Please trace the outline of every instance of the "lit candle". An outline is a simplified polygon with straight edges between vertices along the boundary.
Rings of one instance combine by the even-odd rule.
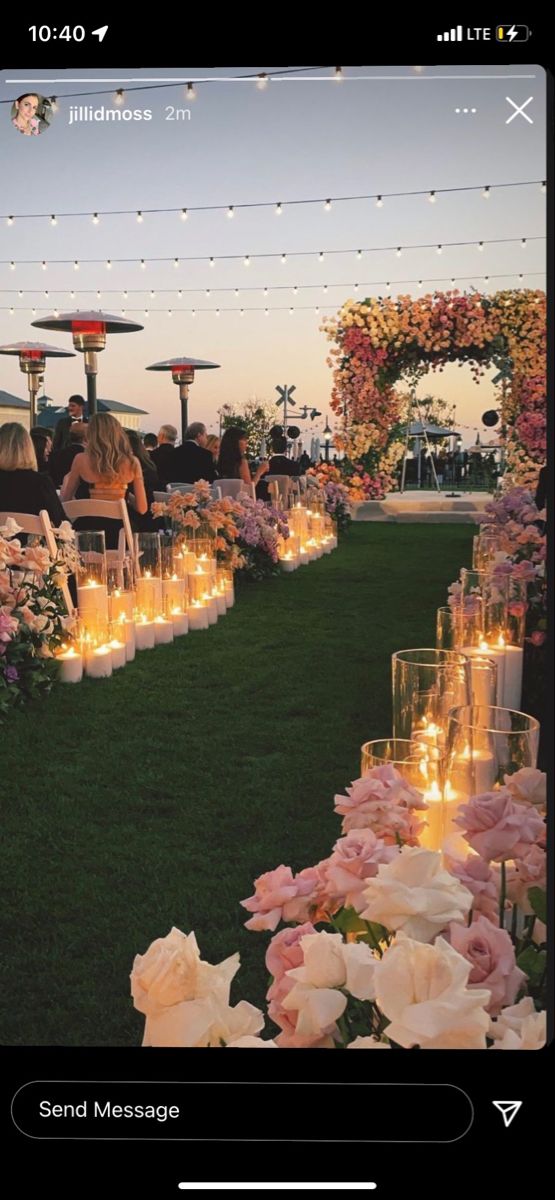
[[[505,668],[502,706],[515,711],[520,711],[522,694],[523,648],[512,645],[505,645]]]
[[[133,613],[136,601],[135,593],[130,590],[115,589],[109,596],[109,615],[111,621],[118,621],[123,613],[131,621],[133,617]]]
[[[90,579],[83,584],[78,585],[77,592],[79,615],[84,625],[93,634],[101,631],[107,626],[109,617],[108,610],[108,599],[107,586],[94,579]]]
[[[92,678],[106,678],[112,676],[113,662],[113,658],[111,649],[109,644],[105,644],[94,648],[86,655],[85,662],[85,673]]]
[[[218,615],[226,615],[227,607],[225,595],[225,588],[223,591],[218,587],[212,591],[212,596],[216,599]]]
[[[194,572],[189,576],[192,599],[201,600],[206,592],[208,587],[209,580],[208,573],[198,564]]]
[[[443,797],[437,781],[433,780],[424,793],[423,799],[428,805],[427,811],[423,814],[423,818],[427,823],[426,827],[419,836],[420,845],[428,849],[436,851],[440,849],[443,838],[443,825],[444,821],[443,804]]]
[[[470,659],[476,656],[482,657],[484,656],[495,662],[497,666],[497,680],[496,703],[499,706],[503,706],[505,671],[506,649],[504,639],[501,634],[496,643],[494,644],[484,639],[481,640],[478,646],[464,646],[460,652]]]
[[[290,551],[280,558],[280,566],[283,572],[292,572],[297,568],[299,564],[297,556],[294,556]]]
[[[470,683],[472,702],[472,706],[490,706],[496,703],[497,688],[496,672],[491,669],[496,666],[491,658],[480,655],[471,655],[470,660]],[[495,673],[495,680],[492,678]]]
[[[174,637],[181,636],[188,633],[189,627],[188,614],[181,608],[175,607],[171,609],[170,616],[173,625]]]
[[[171,577],[165,578],[162,582],[162,591],[164,607],[182,607],[184,596],[184,580],[179,577],[177,573],[174,572]]]
[[[226,604],[227,608],[233,607],[235,602],[234,588],[234,584],[233,577],[229,578],[226,578],[225,585],[225,592]]]
[[[145,571],[145,574],[137,579],[137,606],[147,614],[152,617],[155,612],[159,611],[162,605],[162,592],[161,581],[158,577],[154,577],[150,571]]]
[[[155,644],[155,629],[153,621],[149,621],[147,615],[143,613],[135,625],[135,631],[136,649],[141,650],[153,648]]]
[[[411,735],[411,740],[428,744],[434,748],[438,748],[443,745],[445,738],[445,732],[443,727],[430,720],[426,717],[424,717],[421,724],[417,728]]]
[[[125,642],[114,639],[109,644],[112,654],[112,668],[115,670],[125,666],[127,659]]]
[[[216,624],[218,619],[218,608],[217,599],[208,593],[207,592],[203,594],[202,599],[206,607],[209,625]]]
[[[174,631],[172,621],[167,619],[161,615],[155,618],[154,622],[155,644],[168,644],[173,642],[174,638]]]
[[[459,763],[470,764],[470,786],[472,795],[479,795],[491,790],[496,782],[494,755],[486,750],[476,749],[472,751],[472,762],[471,757],[470,745],[466,745],[461,755],[457,756]],[[464,803],[464,797],[458,803]]]
[[[310,561],[310,553],[305,543],[301,547],[300,557],[301,561],[301,565],[307,565]]]
[[[125,642],[126,658],[127,662],[133,661],[135,657],[136,646],[135,641],[135,623],[133,619],[128,619],[124,613],[121,613],[118,623],[118,631],[119,639]]]
[[[467,803],[469,796],[455,789],[448,779],[444,784],[443,801],[443,831],[442,840],[456,833],[460,833],[460,829],[454,822],[460,805]]]
[[[189,629],[192,630],[208,629],[208,611],[206,606],[202,601],[194,599],[188,609],[188,613]]]
[[[61,651],[57,653],[55,657],[58,664],[58,678],[60,682],[69,683],[78,683],[82,680],[83,674],[83,656],[72,646],[68,647],[63,647]]]

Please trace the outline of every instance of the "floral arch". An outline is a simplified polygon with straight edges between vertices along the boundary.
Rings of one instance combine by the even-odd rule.
[[[416,298],[409,296],[347,300],[336,317],[321,326],[334,346],[327,361],[334,371],[331,406],[343,423],[342,445],[350,462],[361,462],[375,484],[374,495],[382,495],[392,487],[395,470],[404,451],[403,425],[407,415],[407,386],[412,387],[429,369],[442,371],[446,362],[468,363],[477,384],[485,374],[486,367],[498,367],[495,375],[506,453],[506,484],[533,487],[546,455],[546,296],[541,290],[504,290],[489,296],[481,293],[437,292]]]

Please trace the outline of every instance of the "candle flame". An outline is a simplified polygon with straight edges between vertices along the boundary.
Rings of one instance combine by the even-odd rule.
[[[429,788],[426,792],[424,798],[426,801],[435,802],[442,800],[441,793],[437,781],[434,780]]]
[[[450,781],[447,781],[445,785],[445,791],[444,796],[446,801],[452,801],[456,796],[456,792],[452,787]]]

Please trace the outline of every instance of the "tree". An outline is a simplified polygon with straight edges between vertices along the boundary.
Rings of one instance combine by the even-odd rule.
[[[230,410],[223,418],[222,425],[223,429],[239,425],[245,430],[249,438],[249,451],[254,456],[259,455],[262,439],[266,437],[274,424],[279,423],[279,417],[276,417],[276,410],[274,405],[267,401],[255,399],[246,402],[242,405],[229,405]]]

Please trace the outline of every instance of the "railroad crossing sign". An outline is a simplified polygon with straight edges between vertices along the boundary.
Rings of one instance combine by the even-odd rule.
[[[280,398],[276,403],[277,407],[283,404],[283,422],[286,429],[287,425],[287,414],[288,404],[292,407],[296,407],[296,402],[291,398],[292,394],[296,389],[296,385],[283,385],[285,386],[276,385],[275,389],[279,394]]]

